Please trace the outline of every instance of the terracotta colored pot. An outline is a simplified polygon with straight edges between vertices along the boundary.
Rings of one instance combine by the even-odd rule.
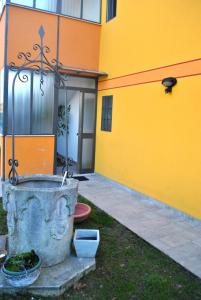
[[[77,223],[81,223],[82,222],[88,218],[91,212],[91,207],[89,205],[82,203],[77,203],[75,208],[74,221],[77,225]]]

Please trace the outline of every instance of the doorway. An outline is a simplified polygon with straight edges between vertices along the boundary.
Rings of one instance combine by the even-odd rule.
[[[96,93],[87,90],[65,88],[59,90],[58,105],[58,119],[57,142],[57,173],[61,175],[67,170],[67,158],[68,160],[68,170],[74,175],[94,172],[95,150],[96,113]]]

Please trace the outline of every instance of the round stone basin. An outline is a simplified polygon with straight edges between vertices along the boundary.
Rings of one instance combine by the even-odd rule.
[[[21,182],[19,183],[19,187],[22,188],[26,187],[31,188],[37,189],[46,188],[50,189],[53,188],[57,188],[61,187],[61,181],[55,181],[41,180],[31,181],[33,180],[29,181],[27,181]]]
[[[67,179],[64,186],[62,187],[61,186],[63,178],[64,177],[56,176],[36,175],[35,176],[27,177],[21,177],[17,186],[12,186],[13,189],[17,188],[17,190],[22,189],[31,188],[31,190],[35,190],[35,191],[43,189],[47,189],[49,190],[57,188],[57,190],[61,190],[62,188],[66,189],[69,185],[72,185],[72,180],[75,182],[77,182],[77,180],[71,179]]]
[[[38,254],[42,261],[43,266],[50,266],[63,262],[70,253],[70,248],[73,232],[73,226],[75,206],[77,202],[78,186],[78,181],[73,179],[67,179],[62,188],[61,186],[63,178],[59,176],[35,175],[28,177],[20,177],[18,186],[13,186],[7,180],[4,184],[3,191],[3,197],[4,207],[7,212],[8,238],[9,255],[12,255],[33,250]]]

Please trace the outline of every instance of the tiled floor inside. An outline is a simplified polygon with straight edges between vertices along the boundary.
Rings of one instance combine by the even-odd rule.
[[[88,199],[115,219],[149,243],[160,250],[187,269],[196,275],[201,278],[201,221],[196,220],[178,212],[144,195],[125,188],[97,174],[87,176],[90,180],[79,183],[79,193]]]

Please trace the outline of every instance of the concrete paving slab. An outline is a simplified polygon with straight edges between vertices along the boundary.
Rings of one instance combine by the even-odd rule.
[[[201,278],[201,220],[197,220],[162,203],[110,180],[109,179],[98,174],[88,175],[89,181],[84,182],[80,182],[79,189],[79,193],[88,199],[98,207],[110,215],[119,222],[135,233],[143,239],[173,259],[195,275]]]

